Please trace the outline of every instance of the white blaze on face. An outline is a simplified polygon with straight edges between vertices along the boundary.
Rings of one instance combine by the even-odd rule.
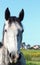
[[[16,54],[17,50],[17,29],[15,25],[16,24],[12,24],[10,28],[7,27],[6,30],[7,28],[7,32],[5,32],[4,39],[4,44],[6,48],[7,48],[10,53],[13,52],[15,52]]]
[[[17,52],[17,39],[15,33],[17,32],[15,31],[16,32],[9,30],[7,36],[7,45],[9,52],[14,52],[12,51]]]
[[[4,38],[4,46],[8,49],[9,53],[13,52],[14,53],[15,52],[16,54],[19,48],[18,46],[19,46],[21,42],[18,43],[19,40],[17,40],[18,28],[21,32],[22,31],[22,27],[18,24],[20,23],[14,22],[16,23],[12,23],[10,27],[8,25],[8,21],[6,21],[5,25],[6,23],[5,28],[7,31],[6,33],[5,31]],[[19,32],[19,34],[20,34],[20,33]],[[21,36],[20,35],[20,37],[21,37]],[[20,50],[19,51],[20,53]]]

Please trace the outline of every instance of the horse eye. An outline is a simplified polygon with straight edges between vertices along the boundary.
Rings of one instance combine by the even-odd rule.
[[[6,28],[5,31],[6,32],[7,32]]]

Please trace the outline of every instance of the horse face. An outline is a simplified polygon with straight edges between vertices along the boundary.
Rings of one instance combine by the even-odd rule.
[[[23,8],[19,15],[19,17],[14,16],[10,16],[10,12],[8,8],[7,8],[5,12],[5,18],[6,22],[5,20],[4,33],[4,45],[7,49],[9,53],[10,58],[15,60],[16,59],[19,57],[20,49],[21,44],[22,40],[23,27],[21,22],[23,19],[24,15],[24,11]]]

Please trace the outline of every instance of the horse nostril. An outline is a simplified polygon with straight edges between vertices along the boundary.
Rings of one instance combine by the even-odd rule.
[[[13,60],[15,57],[15,55],[13,55],[12,58]]]
[[[12,55],[10,52],[9,56],[13,59],[15,58],[15,55]]]
[[[11,58],[11,53],[9,55]]]

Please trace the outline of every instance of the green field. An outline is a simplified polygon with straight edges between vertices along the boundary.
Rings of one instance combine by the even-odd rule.
[[[28,65],[40,65],[40,50],[29,50],[21,49],[21,53],[22,51],[25,57],[26,61],[26,63]]]

